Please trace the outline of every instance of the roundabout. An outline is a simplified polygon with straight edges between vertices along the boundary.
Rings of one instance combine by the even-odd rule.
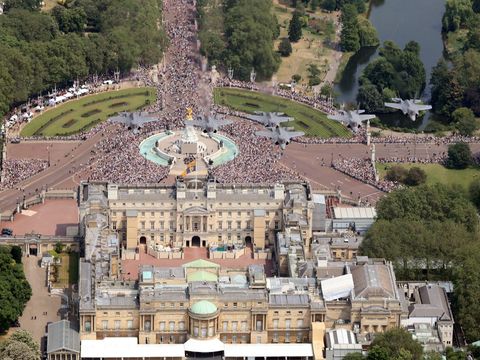
[[[234,159],[239,153],[238,147],[233,140],[226,136],[215,133],[208,134],[199,130],[195,129],[191,123],[191,116],[187,116],[184,129],[169,130],[152,135],[141,142],[139,146],[139,153],[147,160],[153,162],[161,166],[170,167],[170,175],[183,176],[190,173],[195,172],[199,175],[206,175],[209,168],[213,168],[226,163]]]

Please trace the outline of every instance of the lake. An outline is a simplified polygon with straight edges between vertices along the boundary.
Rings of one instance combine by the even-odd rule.
[[[430,89],[428,85],[432,69],[443,55],[442,28],[441,20],[445,9],[445,0],[372,0],[369,18],[373,25],[377,30],[381,44],[388,39],[393,41],[402,49],[409,41],[413,40],[419,43],[421,48],[420,57],[425,67],[427,86],[421,98],[428,100],[430,96]],[[363,48],[351,57],[346,67],[340,82],[334,86],[338,95],[337,100],[341,103],[355,102],[358,89],[358,79],[369,62],[378,57],[378,48]],[[426,122],[427,116],[422,120]]]

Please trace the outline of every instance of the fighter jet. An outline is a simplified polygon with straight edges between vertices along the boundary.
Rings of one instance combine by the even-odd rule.
[[[158,120],[157,118],[152,116],[145,112],[121,112],[116,116],[111,117],[108,119],[115,123],[120,123],[126,126],[128,130],[132,130],[136,135],[141,128],[143,128],[144,124]]]
[[[221,118],[217,115],[199,115],[196,120],[190,120],[190,124],[194,126],[200,127],[204,133],[208,133],[209,136],[217,132],[220,127],[228,125],[233,122],[232,121]]]
[[[362,123],[363,121],[375,118],[375,115],[367,115],[369,114],[361,115],[366,111],[358,109],[357,110],[351,111],[339,110],[339,113],[334,115],[328,115],[327,118],[333,120],[341,122],[351,129],[355,132],[362,127]]]
[[[285,117],[283,113],[275,112],[255,112],[254,115],[247,115],[247,118],[262,124],[266,127],[278,127],[281,123],[291,121],[294,119],[290,117]]]
[[[432,109],[432,105],[422,105],[420,100],[411,99],[409,100],[403,100],[399,98],[392,98],[393,103],[385,103],[384,105],[391,108],[398,109],[402,111],[404,115],[408,115],[412,121],[416,121],[416,116],[418,116],[420,111],[424,111]]]
[[[271,139],[275,144],[280,146],[283,151],[288,144],[289,144],[292,138],[302,136],[305,134],[300,131],[291,131],[287,130],[282,127],[276,127],[274,128],[270,128],[265,131],[259,131],[255,132],[255,135],[261,137],[266,137]]]

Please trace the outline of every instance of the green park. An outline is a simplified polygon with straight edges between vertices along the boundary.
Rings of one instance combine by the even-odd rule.
[[[88,130],[97,124],[122,111],[132,111],[140,109],[154,102],[156,98],[156,90],[153,88],[130,88],[120,90],[104,92],[83,97],[77,100],[72,100],[46,111],[42,114],[36,117],[29,123],[25,126],[21,132],[21,136],[27,137],[32,136],[59,136],[70,135]]]
[[[302,131],[308,136],[312,136],[325,138],[332,137],[347,137],[351,136],[350,131],[343,125],[327,118],[326,114],[309,106],[294,101],[279,97],[248,90],[228,88],[216,88],[214,91],[214,100],[216,104],[228,107],[235,110],[250,113],[257,111],[274,112],[280,112],[284,113],[288,116],[293,117],[294,121],[286,123],[283,125],[293,127],[297,130]]]
[[[440,164],[430,164],[408,163],[403,164],[393,163],[383,164],[385,163],[376,163],[376,167],[380,177],[382,180],[386,175],[388,170],[393,166],[400,166],[408,170],[413,167],[417,167],[423,170],[426,174],[426,183],[432,185],[438,183],[448,185],[454,185],[452,184],[460,185],[465,188],[469,187],[473,180],[480,179],[480,168],[476,167],[469,167],[465,169],[450,169]]]

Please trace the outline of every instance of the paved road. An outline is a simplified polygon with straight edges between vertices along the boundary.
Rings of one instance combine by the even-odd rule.
[[[290,143],[281,159],[281,163],[296,170],[309,179],[312,183],[313,189],[321,189],[325,187],[332,189],[340,189],[342,193],[355,199],[359,197],[367,199],[371,202],[374,202],[385,193],[373,187],[335,170],[330,167],[332,160],[344,158],[367,158],[371,157],[369,147],[365,144],[312,144],[306,145],[298,143]],[[447,152],[448,145],[424,144],[376,144],[376,158],[403,158],[415,155],[418,159],[427,160],[432,157]],[[480,144],[470,144],[473,153],[480,152]]]
[[[54,188],[72,177],[76,170],[83,165],[88,164],[90,157],[90,152],[94,146],[102,137],[102,133],[100,132],[80,144],[69,156],[58,159],[58,161],[44,171],[16,185],[16,189],[6,190],[0,193],[0,212],[14,209],[18,199],[22,199],[23,195],[28,198],[41,191],[42,187]]]
[[[38,263],[41,258],[32,256],[30,257],[23,257],[24,270],[27,279],[32,289],[32,296],[26,305],[22,315],[19,319],[21,329],[28,330],[39,344],[41,339],[45,335],[47,323],[61,320],[59,311],[61,306],[61,298],[58,296],[51,296],[46,285],[46,269],[39,266]]]

